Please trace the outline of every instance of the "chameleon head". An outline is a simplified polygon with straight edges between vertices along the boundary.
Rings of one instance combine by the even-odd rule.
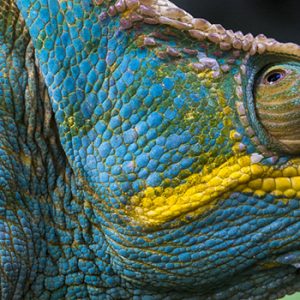
[[[127,284],[148,289],[150,294],[159,286],[161,293],[172,291],[204,294],[218,290],[224,300],[240,294],[244,297],[253,295],[257,285],[262,286],[264,296],[273,295],[285,285],[297,289],[297,252],[300,246],[300,149],[299,92],[300,48],[293,44],[282,44],[261,35],[255,38],[250,34],[235,33],[201,19],[195,19],[166,0],[117,1],[115,5],[107,1],[89,1],[70,7],[59,1],[53,1],[53,5],[40,15],[27,12],[33,8],[20,0],[18,4],[28,26],[36,49],[36,54],[49,91],[62,145],[84,196],[84,208],[105,235],[112,268]]]
[[[208,32],[204,39],[187,38],[174,28],[162,27],[154,33],[152,27],[144,26],[142,38],[140,30],[134,27],[135,36],[132,42],[140,46],[141,40],[153,39],[157,46],[148,47],[144,44],[136,53],[127,50],[126,57],[130,62],[123,78],[133,76],[131,80],[138,81],[128,102],[120,104],[120,112],[116,114],[122,129],[119,133],[113,131],[109,156],[102,160],[110,177],[104,184],[109,188],[108,199],[117,203],[113,211],[116,222],[111,228],[104,227],[110,244],[114,269],[128,281],[137,286],[154,286],[166,291],[170,290],[195,292],[206,291],[210,285],[223,285],[230,277],[229,282],[243,283],[239,288],[245,293],[255,289],[258,284],[264,287],[277,278],[279,282],[266,293],[274,293],[284,285],[296,286],[298,281],[297,269],[298,251],[300,245],[299,222],[300,177],[299,138],[299,49],[295,46],[280,44],[261,37],[253,40],[251,45],[240,47],[235,45],[237,38],[243,43],[248,38],[238,35],[233,37],[230,46],[215,42]],[[225,298],[231,297],[237,291],[229,292],[225,284],[222,293]],[[125,144],[113,146],[118,134]],[[95,181],[94,189],[103,188],[103,182]],[[85,178],[91,178],[90,169],[86,168]],[[107,164],[112,158],[114,163],[107,169]],[[260,280],[256,276],[258,271],[261,275]],[[120,147],[124,152],[120,156]]]

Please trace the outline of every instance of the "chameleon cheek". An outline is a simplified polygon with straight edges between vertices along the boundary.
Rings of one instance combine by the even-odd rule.
[[[300,64],[296,62],[287,62],[285,63],[272,65],[265,68],[258,74],[254,88],[254,93],[255,107],[258,120],[279,149],[288,154],[297,154],[300,150],[300,88]]]

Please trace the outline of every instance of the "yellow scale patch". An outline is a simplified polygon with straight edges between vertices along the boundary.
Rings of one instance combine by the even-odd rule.
[[[219,200],[224,199],[234,192],[250,193],[259,196],[263,196],[267,193],[287,199],[295,197],[300,198],[300,167],[298,168],[300,160],[293,160],[283,167],[276,169],[272,166],[266,166],[258,163],[252,164],[250,155],[240,157],[231,157],[228,161],[212,171],[208,174],[201,173],[192,175],[186,179],[186,182],[174,188],[150,187],[146,188],[146,190],[131,198],[130,208],[127,213],[136,222],[148,226],[157,226],[176,218],[184,219],[188,214],[190,218],[195,218],[213,208]]]

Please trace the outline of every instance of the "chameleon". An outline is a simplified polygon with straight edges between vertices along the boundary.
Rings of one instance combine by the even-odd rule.
[[[0,299],[277,299],[300,290],[299,272],[300,264],[300,121],[299,117],[300,49],[296,44],[279,42],[263,35],[241,34],[193,17],[167,0],[0,0],[0,202]]]

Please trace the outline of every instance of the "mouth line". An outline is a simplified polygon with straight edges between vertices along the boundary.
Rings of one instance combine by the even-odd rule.
[[[174,188],[149,187],[139,194],[132,197],[126,211],[127,215],[131,218],[132,222],[141,225],[148,227],[156,227],[173,220],[177,219],[181,220],[194,219],[214,208],[219,201],[225,199],[235,192],[250,193],[260,197],[269,194],[285,200],[300,197],[300,169],[298,170],[299,161],[296,162],[291,160],[288,164],[277,169],[271,166],[251,162],[251,155],[239,157],[232,157],[226,162],[212,171],[208,174],[195,174],[188,177],[184,183]]]
[[[276,258],[276,263],[282,266],[287,266],[294,267],[297,271],[298,275],[300,275],[299,270],[300,272],[300,251],[298,250],[293,250],[295,251],[290,251],[283,254],[282,254]]]

